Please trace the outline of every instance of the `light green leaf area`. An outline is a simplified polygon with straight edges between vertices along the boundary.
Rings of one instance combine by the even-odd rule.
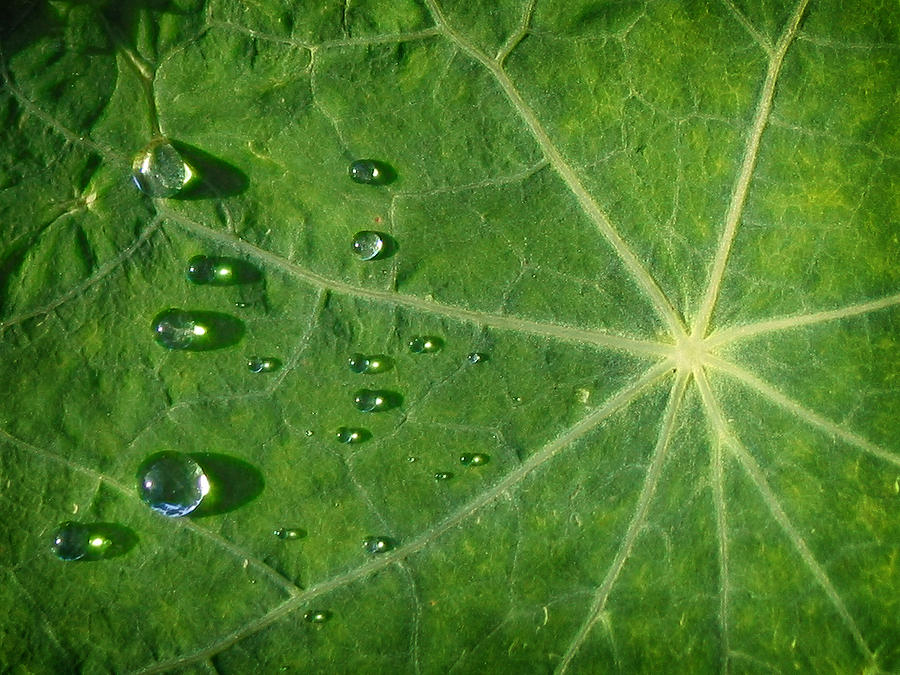
[[[599,2],[586,0],[106,1],[18,1],[6,12],[0,37],[0,602],[0,671],[11,673],[273,673],[900,672],[900,169],[898,13],[890,2]],[[162,451],[216,454],[234,470],[212,477],[211,507],[182,518],[164,518],[140,500],[134,475],[146,456]],[[209,351],[167,350],[154,341],[151,319],[169,307],[226,313],[243,323],[241,340]],[[150,198],[131,183],[132,159],[157,136],[172,139],[199,176],[173,198]],[[57,525],[66,521],[116,524],[133,541],[102,560],[63,562],[50,549]],[[197,254],[233,257],[260,270],[262,282],[234,287],[191,284],[186,260]],[[359,157],[381,160],[397,173],[387,186],[350,181],[348,165]],[[349,246],[360,229],[390,235],[388,255],[361,262]],[[352,402],[360,388],[391,391],[392,409],[364,414]],[[354,374],[346,361],[355,352],[387,356],[390,367],[378,374]],[[412,354],[407,343],[423,334],[443,340],[437,353]],[[246,366],[252,355],[278,358],[282,368],[257,375]],[[369,431],[361,443],[338,443],[342,425]],[[362,544],[369,537],[388,537],[394,548],[373,555]],[[488,454],[487,464],[464,466],[461,455]]]

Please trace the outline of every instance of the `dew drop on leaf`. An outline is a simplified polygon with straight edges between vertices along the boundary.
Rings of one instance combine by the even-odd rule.
[[[305,534],[304,530],[297,528],[286,528],[282,527],[273,531],[273,533],[277,538],[287,540],[294,540],[302,538]]]
[[[340,427],[336,432],[336,438],[340,443],[349,444],[360,443],[368,439],[370,436],[369,432],[364,429],[344,427]]]
[[[188,280],[196,284],[218,286],[226,286],[255,283],[262,279],[262,275],[259,269],[247,261],[232,257],[196,255],[189,259],[186,274]]]
[[[454,475],[452,472],[439,471],[434,474],[434,479],[437,481],[444,481],[452,479]]]
[[[360,389],[354,395],[354,404],[359,411],[366,412],[377,412],[385,410],[389,407],[389,398],[385,392],[367,389]]]
[[[183,310],[176,308],[169,308],[156,315],[152,321],[151,326],[156,342],[167,349],[202,351],[228,346],[237,342],[243,334],[243,323],[234,317],[216,312]]]
[[[481,466],[489,462],[489,455],[481,453],[474,453],[472,454],[465,454],[460,457],[461,464],[465,466]]]
[[[360,159],[351,163],[348,170],[350,178],[357,183],[373,185],[384,185],[390,182],[393,177],[393,170],[387,165],[377,160],[367,159]]]
[[[53,534],[52,549],[58,558],[65,561],[101,558],[112,542],[108,537],[92,531],[88,526],[70,521],[61,523]]]
[[[409,341],[408,345],[411,352],[419,354],[430,354],[438,352],[443,346],[443,339],[432,336],[416,336]]]
[[[363,261],[368,261],[376,259],[383,251],[385,247],[385,242],[381,234],[375,231],[365,230],[356,233],[353,237],[351,245],[353,251],[358,258]]]
[[[363,546],[366,552],[372,554],[376,554],[388,552],[394,548],[394,541],[387,537],[381,537],[371,536],[365,538],[363,541]]]
[[[248,361],[248,367],[251,372],[256,373],[268,373],[278,370],[281,364],[280,360],[272,357],[250,357]]]
[[[354,353],[348,359],[348,366],[352,372],[363,374],[376,374],[388,370],[391,365],[391,361],[388,357],[381,355],[367,355],[360,353]]]
[[[307,611],[304,615],[304,618],[307,622],[315,624],[323,624],[330,620],[332,614],[329,610],[316,609]]]
[[[143,192],[152,197],[171,197],[177,194],[194,179],[195,174],[193,170],[178,151],[167,139],[157,138],[137,154],[133,162],[133,179],[138,188]]]
[[[157,512],[170,517],[184,516],[195,510],[210,490],[209,480],[200,465],[189,456],[179,452],[163,451],[148,457],[139,467],[137,473],[138,489],[141,499]]]
[[[472,364],[476,364],[481,363],[487,360],[487,355],[483,353],[476,352],[472,352],[467,355],[467,359],[468,363]]]
[[[369,360],[363,353],[353,353],[348,359],[348,363],[350,370],[356,373],[366,373],[369,366]]]

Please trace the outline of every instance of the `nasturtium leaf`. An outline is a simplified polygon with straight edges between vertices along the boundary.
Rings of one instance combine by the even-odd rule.
[[[0,40],[0,591],[0,671],[14,673],[198,673],[895,672],[900,670],[900,158],[900,16],[891,3],[826,0],[653,3],[574,0],[137,1],[18,0],[4,11]],[[141,461],[160,452],[203,458],[211,473],[209,503],[184,518],[166,518],[143,505],[134,478]],[[241,329],[203,350],[164,349],[149,330],[154,317],[173,306],[230,320]],[[166,139],[194,173],[191,182],[163,199],[132,184],[132,159],[156,139]],[[101,523],[130,535],[114,554],[65,563],[52,553],[54,532],[64,523]],[[193,284],[184,272],[198,253],[258,271],[250,284]],[[358,185],[346,168],[357,158],[376,158],[393,172],[385,185]],[[360,232],[377,232],[391,247],[362,264],[349,245]],[[359,391],[376,392],[386,403],[367,416],[353,402]],[[350,355],[375,355],[387,367],[352,372]],[[262,378],[246,366],[262,357],[280,365]],[[424,335],[441,349],[409,350]]]

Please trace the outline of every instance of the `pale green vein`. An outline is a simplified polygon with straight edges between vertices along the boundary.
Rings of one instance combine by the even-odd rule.
[[[658,485],[674,428],[675,418],[690,377],[690,371],[681,369],[678,373],[672,387],[651,461],[633,514],[625,535],[603,581],[597,590],[591,607],[585,620],[569,644],[555,672],[561,675],[567,670],[572,660],[587,638],[594,626],[600,619],[613,586],[630,555],[637,539],[646,523],[650,505]]]
[[[696,339],[702,339],[706,334],[722,283],[726,266],[744,208],[750,184],[758,157],[761,139],[771,112],[777,80],[788,48],[797,34],[808,0],[801,0],[788,23],[770,58],[765,79],[747,140],[740,170],[733,188],[725,220],[725,225],[711,269],[709,281],[690,334]]]
[[[271,625],[298,608],[323,595],[369,576],[396,562],[407,559],[445,533],[461,524],[464,520],[509,491],[536,469],[550,460],[566,447],[594,429],[605,420],[631,403],[671,371],[672,362],[662,362],[647,370],[642,376],[609,398],[600,406],[528,458],[494,485],[467,502],[440,522],[424,531],[414,539],[402,544],[393,550],[344,573],[312,585],[299,595],[280,604],[265,614],[203,648],[192,653],[150,666],[136,672],[142,675],[162,672],[201,661],[219,653]]]
[[[865,302],[847,305],[840,308],[765,320],[750,324],[738,326],[713,333],[705,342],[709,349],[738,340],[752,337],[765,333],[795,329],[815,324],[844,319],[870,313],[900,305],[900,293]]]
[[[728,374],[787,411],[804,423],[817,428],[880,459],[896,466],[900,466],[900,456],[848,430],[842,426],[801,405],[751,373],[718,357],[708,355],[706,359],[707,365]]]
[[[856,643],[870,663],[874,663],[874,656],[865,641],[855,621],[834,586],[827,573],[815,557],[804,539],[793,524],[769,485],[759,464],[738,439],[731,432],[719,405],[713,395],[705,375],[701,373],[697,380],[702,399],[713,427],[717,430],[731,452],[744,469],[759,492],[764,503],[793,546],[816,581],[822,588]]]
[[[524,10],[517,30],[509,36],[494,58],[495,61],[502,66],[510,54],[515,48],[526,36],[531,22],[535,7],[536,0],[528,0]]]
[[[290,595],[295,595],[301,590],[298,586],[264,563],[220,535],[199,526],[188,518],[172,519],[159,515],[168,523],[187,530],[212,542],[229,553],[238,560],[252,567]],[[75,472],[88,476],[106,485],[131,500],[138,500],[137,488],[129,488],[100,472],[84,466],[67,458],[62,457],[33,445],[14,436],[3,429],[0,429],[0,439],[21,450],[49,462],[63,465]]]
[[[255,39],[285,44],[310,50],[340,47],[352,47],[407,42],[425,39],[439,35],[439,30],[435,27],[415,31],[329,40],[318,42],[311,42],[289,37],[274,36],[245,26],[221,20],[212,19],[207,22],[208,27],[228,30],[246,35]]]
[[[648,271],[613,226],[606,214],[591,196],[579,179],[574,169],[566,162],[531,108],[524,100],[518,90],[500,64],[477,49],[449,24],[436,0],[427,0],[427,4],[436,22],[443,33],[462,50],[484,66],[495,79],[517,114],[526,124],[545,156],[575,197],[584,212],[610,244],[630,275],[647,297],[675,340],[685,337],[685,330],[679,315]]]
[[[723,0],[724,4],[732,13],[736,19],[760,47],[771,57],[772,53],[772,46],[767,37],[760,32],[738,8],[729,0]]]
[[[716,519],[716,530],[718,549],[719,573],[719,624],[721,635],[720,655],[721,661],[720,672],[728,673],[730,645],[729,616],[729,594],[730,590],[729,573],[729,557],[727,533],[728,528],[727,509],[724,492],[724,473],[722,445],[724,439],[717,434],[712,440],[714,448],[711,458],[712,465],[711,469],[712,477],[713,503]],[[695,378],[702,374],[697,372]]]
[[[371,300],[484,326],[553,338],[569,342],[585,343],[640,355],[668,357],[672,352],[672,346],[667,344],[608,334],[600,331],[533,321],[445,304],[427,299],[384,290],[370,289],[331,279],[305,269],[282,257],[255,246],[231,234],[210,228],[170,209],[162,204],[157,204],[158,212],[189,230],[206,238],[243,253],[261,263],[279,268],[294,277],[314,286],[357,298]]]

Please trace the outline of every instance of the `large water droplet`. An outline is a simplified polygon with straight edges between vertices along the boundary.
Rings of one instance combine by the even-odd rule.
[[[307,622],[315,624],[323,624],[330,620],[332,614],[329,610],[316,609],[307,611],[304,615],[304,618]]]
[[[299,539],[305,536],[306,532],[300,528],[286,528],[282,527],[273,531],[273,534],[280,539],[291,540]]]
[[[248,361],[248,367],[251,372],[256,373],[267,373],[276,371],[280,368],[281,364],[280,360],[272,357],[250,357]]]
[[[152,197],[171,197],[179,193],[191,182],[195,175],[194,171],[178,151],[167,139],[157,138],[137,154],[133,162],[133,180],[140,190]]]
[[[430,354],[438,352],[443,346],[443,339],[432,336],[418,336],[411,339],[408,344],[410,351],[414,353]]]
[[[189,259],[186,274],[188,279],[194,283],[199,284],[221,286],[252,283],[260,280],[262,276],[256,267],[245,261],[236,258],[221,256],[211,256],[197,255]]]
[[[472,454],[466,454],[461,456],[460,459],[461,464],[465,466],[480,466],[486,464],[490,459],[488,455],[481,453],[474,453]]]
[[[361,261],[368,261],[376,259],[382,253],[385,248],[385,241],[379,232],[368,230],[357,232],[352,239],[352,250]]]
[[[394,406],[393,400],[394,396],[389,392],[379,390],[361,389],[354,394],[354,404],[356,408],[363,412],[378,412],[390,409]]]
[[[166,516],[175,517],[187,515],[197,508],[210,489],[209,481],[201,466],[189,456],[179,452],[163,451],[148,457],[140,466],[137,472],[138,490],[142,500],[153,509]]]
[[[384,355],[367,355],[360,353],[354,353],[348,359],[348,365],[351,371],[362,374],[375,374],[387,371],[392,365],[392,360],[388,357]]]
[[[361,443],[371,437],[370,432],[364,429],[344,427],[340,427],[336,433],[336,439],[341,443],[350,444]]]
[[[363,546],[366,551],[371,554],[376,554],[388,552],[395,547],[393,540],[388,537],[376,536],[369,536],[363,540]]]
[[[161,312],[154,317],[151,326],[155,339],[161,346],[171,349],[200,351],[214,349],[236,343],[243,334],[243,323],[231,316],[215,312],[188,310],[171,308]]]
[[[384,185],[391,182],[395,178],[395,173],[391,167],[384,163],[377,160],[367,159],[360,159],[351,163],[349,167],[349,175],[352,180],[358,183],[373,185]]]
[[[113,542],[107,535],[98,532],[86,525],[69,521],[60,524],[53,535],[52,548],[57,557],[64,561],[89,560],[102,558]]]

